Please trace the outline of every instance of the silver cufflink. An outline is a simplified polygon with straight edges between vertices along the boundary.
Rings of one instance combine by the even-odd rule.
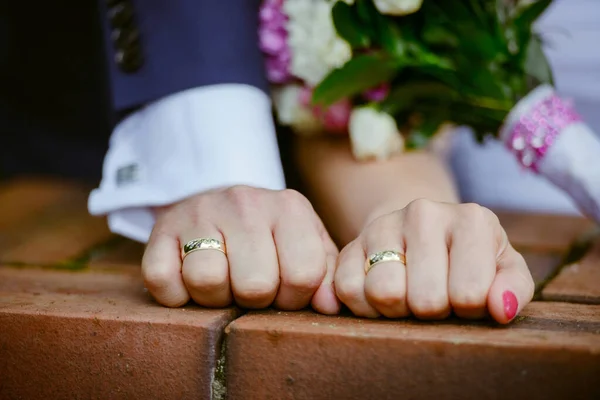
[[[117,186],[121,186],[139,181],[139,167],[136,163],[119,168],[116,172],[116,180]]]

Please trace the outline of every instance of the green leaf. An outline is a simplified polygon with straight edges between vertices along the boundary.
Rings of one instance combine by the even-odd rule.
[[[526,51],[533,33],[533,24],[543,13],[552,2],[552,0],[539,0],[520,8],[516,13],[509,26],[515,33],[516,44],[519,50],[519,56],[517,60],[522,67],[527,57]]]
[[[511,98],[512,92],[506,82],[497,78],[491,70],[486,65],[474,65],[472,70],[459,71],[462,73],[462,80],[469,83],[462,89],[466,94],[476,96],[483,96],[500,99]]]
[[[476,17],[479,22],[479,25],[484,27],[488,26],[489,20],[489,15],[485,13],[481,3],[480,4],[480,0],[468,0],[467,5],[470,9],[471,11]]]
[[[377,24],[377,31],[378,41],[382,47],[392,55],[398,57],[403,57],[406,52],[406,46],[398,23],[392,19],[381,15]]]
[[[354,48],[364,48],[370,46],[370,39],[366,30],[362,27],[357,15],[355,13],[351,6],[342,1],[338,1],[334,6],[332,10],[332,16],[334,25],[338,34]]]
[[[509,3],[508,5],[506,0],[495,0],[495,10],[497,18],[502,24],[506,23],[510,14]]]
[[[340,68],[334,70],[315,88],[312,100],[314,104],[326,106],[330,105],[341,99],[354,96],[379,85],[385,82],[390,82],[402,66],[397,60],[393,60],[381,53],[373,53],[356,56]]]
[[[435,99],[436,102],[451,102],[456,101],[459,96],[453,89],[448,86],[441,83],[424,81],[426,82],[411,82],[400,86],[396,86],[381,105],[382,110],[392,115],[412,109],[418,101],[426,99]]]
[[[525,63],[525,71],[528,75],[538,81],[535,83],[544,83],[553,84],[553,76],[551,68],[542,47],[542,41],[535,35],[531,37],[531,38],[527,48],[527,53]]]
[[[500,45],[500,41],[495,37],[495,33],[488,22],[480,20],[477,14],[468,4],[463,1],[449,1],[425,1],[423,7],[422,14],[425,21],[425,26],[442,26],[449,30],[458,38],[459,52],[474,60],[487,59],[492,59],[502,52],[503,48]]]
[[[371,0],[357,0],[355,5],[356,9],[356,17],[364,28],[366,33],[371,36],[373,44],[384,49],[390,54],[399,57],[404,56],[406,49],[405,39],[401,31],[401,26],[396,19],[387,16],[382,14],[376,9]]]
[[[538,0],[529,4],[521,9],[517,14],[514,19],[514,24],[519,31],[529,31],[530,33],[533,24],[544,12],[551,4],[553,0]]]
[[[356,0],[356,4],[358,16],[363,22],[367,23],[371,22],[373,16],[379,14],[377,10],[371,0]]]
[[[430,46],[446,46],[454,49],[458,46],[460,42],[457,36],[443,25],[428,23],[424,28],[422,32],[422,37],[426,44]]]

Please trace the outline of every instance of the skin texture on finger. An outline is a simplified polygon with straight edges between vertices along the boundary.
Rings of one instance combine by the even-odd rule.
[[[220,251],[207,249],[192,252],[185,257],[183,261],[182,272],[183,279],[188,291],[195,302],[200,305],[207,307],[225,307],[231,304],[233,300],[230,286],[229,269],[227,256]],[[209,226],[198,226],[191,232],[186,233],[181,239],[181,243],[184,244],[191,240],[199,238],[210,238],[219,240],[224,243],[224,237],[216,227],[208,225]]]
[[[339,252],[337,247],[326,230],[322,222],[317,215],[317,228],[326,253],[326,274],[319,287],[312,298],[311,304],[314,310],[320,313],[328,315],[339,314],[341,307],[340,302],[336,294],[335,289],[334,280]]]
[[[489,292],[487,301],[489,314],[497,321],[502,324],[510,323],[519,313],[533,298],[535,286],[531,274],[523,257],[509,244],[506,249],[498,258],[498,266],[497,272]]]
[[[180,245],[176,237],[170,235],[160,230],[159,226],[156,226],[151,235],[143,256],[142,263],[142,276],[146,287],[150,293],[158,303],[168,307],[178,307],[187,303],[190,298],[187,290],[184,284],[181,271]]]
[[[356,316],[374,318],[380,315],[376,309],[370,305],[366,298],[364,284],[365,286],[365,276],[364,267],[366,256],[359,238],[346,246],[341,252],[338,258],[338,263],[335,275],[335,285],[337,296]]]
[[[447,318],[451,311],[448,294],[448,235],[449,221],[440,204],[425,200],[417,200],[405,208],[402,229],[404,234],[406,246],[407,276],[407,299],[410,311],[419,319],[434,320]]]
[[[337,264],[337,256],[330,254],[326,254],[326,266],[327,270],[324,279],[311,300],[311,305],[313,309],[319,313],[327,315],[335,315],[340,313],[341,308],[341,304],[336,294],[334,282],[334,278]]]
[[[320,237],[313,219],[308,210],[301,208],[280,215],[273,232],[279,262],[280,286],[275,302],[276,307],[285,310],[297,310],[306,307],[310,302],[315,292],[321,284],[326,273],[326,256],[325,249]]]
[[[374,265],[367,274],[365,280],[365,295],[368,302],[380,313],[389,318],[397,318],[409,316],[409,311],[406,299],[407,286],[406,277],[406,266],[401,262],[391,261]],[[361,235],[361,239],[364,250],[368,257],[378,252],[392,250],[405,254],[405,247],[401,230],[402,218],[402,213],[395,212],[380,217],[372,222]]]
[[[487,313],[487,298],[491,285],[496,273],[496,259],[499,243],[498,233],[501,229],[498,220],[488,217],[488,211],[478,205],[466,204],[457,207],[454,221],[450,232],[449,279],[448,291],[451,305],[455,314],[461,318],[476,319],[483,318]]]
[[[391,261],[375,265],[369,272],[366,277],[365,284],[365,294],[368,301],[378,312],[388,318],[403,318],[410,315],[406,299],[406,266],[400,262]]]
[[[230,188],[216,193],[210,201],[215,211],[212,217],[218,227],[223,235],[227,247],[229,266],[230,285],[233,297],[238,305],[245,308],[266,308],[274,301],[279,284],[279,271],[277,255],[272,233],[275,217],[273,210],[272,195],[273,191],[240,186]]]
[[[245,308],[265,308],[272,304],[275,298],[280,281],[278,259],[271,229],[261,221],[257,221],[253,228],[248,225],[222,229],[228,248],[228,255],[230,270],[230,283],[234,298],[237,304]]]

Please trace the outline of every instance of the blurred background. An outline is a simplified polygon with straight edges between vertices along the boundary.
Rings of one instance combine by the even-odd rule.
[[[0,1],[0,172],[4,178],[20,174],[46,174],[78,179],[96,183],[100,177],[103,156],[107,148],[111,122],[108,81],[104,69],[105,64],[98,7],[97,1],[55,0],[46,2]]]
[[[109,60],[105,61],[97,1],[56,0],[49,2],[32,2],[0,1],[0,175],[5,178],[19,174],[54,175],[88,181],[93,184],[98,183],[111,129],[116,117],[111,114],[109,86],[105,68]],[[454,171],[464,201],[474,201],[496,209],[534,210],[541,212],[578,213],[569,197],[535,175],[522,169],[500,143],[491,141],[482,146],[476,144],[468,130],[462,129],[453,139],[447,162]],[[600,53],[597,49],[600,42],[600,0],[554,0],[553,4],[538,24],[537,29],[543,37],[546,51],[554,70],[557,88],[561,94],[574,100],[581,114],[596,132],[600,131]],[[284,154],[288,149],[288,143],[280,143]],[[285,141],[289,136],[286,131],[279,137]],[[284,163],[290,160],[283,155]]]

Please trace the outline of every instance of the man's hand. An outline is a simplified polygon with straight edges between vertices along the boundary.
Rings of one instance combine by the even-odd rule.
[[[331,314],[339,312],[339,303],[335,295],[332,282],[338,250],[326,231],[321,221],[306,198],[294,190],[274,191],[240,186],[203,193],[167,207],[157,209],[157,220],[142,261],[142,273],[146,286],[155,299],[164,306],[175,307],[183,305],[191,298],[200,305],[208,307],[226,307],[234,302],[244,308],[263,308],[272,305],[284,310],[298,310],[310,304],[320,313]],[[181,260],[181,248],[189,241],[197,238],[212,238],[225,242],[227,249],[227,255],[215,250],[194,251]]]

